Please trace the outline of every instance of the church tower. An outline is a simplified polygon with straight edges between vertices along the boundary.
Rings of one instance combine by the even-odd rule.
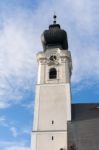
[[[62,29],[61,29],[60,25],[56,23],[56,17],[54,14],[54,19],[53,24],[49,26],[49,29],[44,31],[41,37],[42,42],[43,46],[43,51],[38,53],[37,55],[38,67],[38,78],[36,88],[36,93],[34,111],[34,121],[32,135],[32,139],[31,143],[32,145],[31,150],[67,150],[67,121],[71,121],[71,83],[70,83],[72,68],[72,63],[70,51],[69,52],[68,47],[67,32]]]

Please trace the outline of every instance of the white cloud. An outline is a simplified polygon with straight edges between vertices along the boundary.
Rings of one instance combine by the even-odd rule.
[[[5,116],[0,116],[0,126],[5,126],[6,128],[7,125]]]
[[[36,56],[35,56],[37,52],[42,50],[40,39],[41,32],[48,27],[48,26],[52,21],[52,17],[54,10],[58,16],[58,21],[64,29],[68,31],[69,45],[71,52],[72,50],[73,62],[73,74],[72,79],[73,83],[79,83],[87,79],[87,80],[93,77],[93,79],[99,81],[99,63],[98,58],[99,54],[97,36],[99,36],[97,32],[99,28],[98,24],[99,22],[98,15],[99,10],[97,6],[99,2],[90,0],[74,0],[76,1],[68,0],[63,0],[62,2],[59,0],[55,1],[51,0],[50,2],[44,0],[40,2],[38,7],[33,13],[33,10],[18,9],[13,16],[7,15],[8,14],[3,15],[3,20],[2,27],[0,30],[0,108],[4,108],[8,107],[13,103],[18,102],[23,99],[23,95],[25,90],[31,90],[32,88],[36,73]]]
[[[34,82],[30,83],[32,82],[35,75],[35,56],[32,49],[33,49],[30,37],[28,37],[29,33],[27,30],[25,32],[24,26],[22,29],[21,24],[19,24],[14,22],[13,23],[14,19],[13,17],[13,21],[8,19],[10,21],[5,20],[5,23],[3,28],[1,32],[0,41],[0,84],[0,108],[5,108],[9,106],[8,104],[13,100],[14,100],[14,102],[22,99],[22,89],[23,91],[30,88],[33,83]]]
[[[29,150],[31,149],[26,147],[20,146],[13,146],[9,148],[4,149],[7,150]]]
[[[28,134],[27,135],[31,136],[30,135],[32,130],[30,126],[30,122],[29,121],[27,126],[25,126],[25,125],[19,128],[14,124],[16,123],[8,120],[10,119],[8,119],[4,116],[1,115],[0,118],[0,128],[1,126],[7,129],[9,130],[7,131],[10,131],[11,136],[15,138],[18,137]]]
[[[21,134],[26,134],[30,135],[32,130],[33,129],[29,128],[29,126],[27,127],[23,127],[21,130]]]
[[[10,130],[12,133],[13,137],[17,137],[18,135],[17,129],[15,127],[11,127]]]
[[[0,144],[0,148],[3,150],[30,150],[30,148],[26,146],[25,147],[25,143],[20,144],[19,142],[17,143],[18,142],[14,143],[16,142],[5,141],[1,141]]]
[[[9,104],[7,102],[3,102],[1,99],[0,104],[0,109],[3,109],[9,107]]]
[[[22,103],[21,106],[22,107],[28,109],[29,111],[33,111],[34,101],[34,99],[32,102],[28,103],[24,104],[26,103]]]
[[[9,129],[11,132],[13,137],[16,137],[14,138],[24,135],[29,135],[30,136],[32,129],[31,129],[29,124],[28,123],[28,127],[23,126],[23,127],[19,129],[14,126],[10,126],[12,127],[9,126]]]
[[[99,57],[99,52],[96,47],[96,50],[94,47],[93,49],[91,48],[92,49],[87,49],[86,52],[83,52],[82,55],[80,53],[73,57],[74,59],[73,58],[73,62],[75,69],[74,67],[73,78],[72,77],[73,82],[74,82],[78,83],[85,80],[86,83],[86,80],[91,79],[92,79],[92,82],[96,80],[98,80],[99,82],[99,60],[98,55]],[[75,53],[74,55],[76,55]]]

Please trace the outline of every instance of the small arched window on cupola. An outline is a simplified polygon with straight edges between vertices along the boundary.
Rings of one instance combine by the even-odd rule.
[[[49,79],[56,79],[57,77],[57,72],[56,68],[51,68],[49,72]]]

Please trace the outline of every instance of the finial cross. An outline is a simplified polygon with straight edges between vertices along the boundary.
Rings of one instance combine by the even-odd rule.
[[[53,20],[54,18],[53,24],[56,24],[56,19],[57,17],[54,13]]]

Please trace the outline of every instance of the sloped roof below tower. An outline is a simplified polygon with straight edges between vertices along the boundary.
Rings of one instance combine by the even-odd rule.
[[[70,122],[68,122],[68,150],[99,150],[99,103],[97,104],[72,104],[72,121]]]

